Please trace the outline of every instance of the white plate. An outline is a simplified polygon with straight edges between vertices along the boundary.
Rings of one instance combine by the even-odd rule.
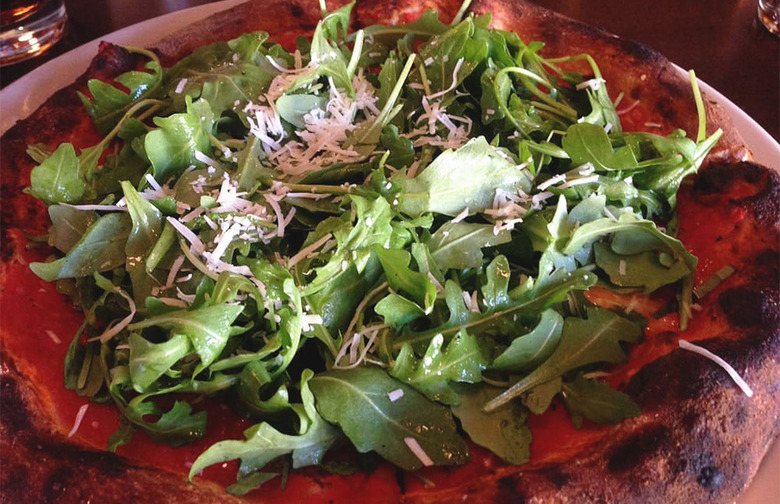
[[[106,41],[121,45],[144,47],[153,46],[158,40],[210,15],[242,3],[248,0],[225,0],[163,15],[122,29],[94,40],[76,48],[46,63],[15,81],[0,91],[0,134],[4,133],[17,121],[26,117],[38,108],[53,93],[73,82],[86,71],[91,60],[97,54],[100,41]]]
[[[18,120],[25,118],[36,109],[53,93],[72,82],[86,70],[91,60],[98,50],[99,42],[103,40],[119,44],[143,47],[151,46],[161,38],[205,17],[248,0],[227,0],[171,13],[130,26],[90,42],[46,63],[35,70],[27,74],[0,91],[0,135]],[[723,95],[704,83],[700,83],[701,88],[724,107],[753,152],[756,161],[780,170],[780,145],[757,123]],[[755,504],[780,503],[780,442],[775,442],[751,486],[736,504]]]

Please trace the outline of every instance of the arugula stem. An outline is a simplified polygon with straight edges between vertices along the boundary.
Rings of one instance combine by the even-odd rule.
[[[139,116],[139,119],[145,118],[157,111],[166,103],[162,101],[154,99],[145,99],[137,102],[126,111],[122,118],[106,136],[101,141],[98,145],[107,145],[120,131],[126,120],[133,116],[137,112],[145,107],[149,106],[150,108],[144,112],[142,116]]]
[[[698,116],[698,120],[697,143],[702,142],[706,136],[706,111],[696,77],[694,69],[689,70],[689,74],[691,81],[692,89],[697,110]]]
[[[359,318],[368,304],[377,295],[387,289],[389,284],[385,281],[367,294],[357,307],[354,315],[344,334],[348,336],[354,329],[358,322]]]
[[[427,74],[424,63],[418,60],[416,67],[420,73],[421,83],[422,83],[424,92],[426,97],[431,95],[432,91],[430,88],[428,81]]]
[[[455,26],[461,22],[465,14],[471,3],[471,0],[464,0],[461,5],[458,11],[449,26]]]
[[[354,74],[357,68],[360,58],[362,54],[362,48],[364,40],[364,30],[359,30],[356,35],[356,38],[354,43],[353,50],[350,60],[347,67],[347,75],[351,78]]]
[[[567,286],[551,286],[546,292],[541,292],[534,298],[515,304],[508,308],[491,313],[485,316],[465,323],[443,328],[438,327],[421,332],[405,334],[397,339],[393,345],[394,350],[399,350],[406,343],[414,344],[428,341],[440,333],[446,337],[454,334],[463,329],[468,330],[488,323],[514,313],[521,312],[525,309],[536,309],[546,307],[559,292],[562,287],[573,289],[581,289],[586,288],[595,281],[596,277],[586,272],[581,272],[580,277],[577,282],[582,281],[584,285],[577,285],[573,282]]]
[[[518,67],[505,67],[496,74],[496,80],[503,75],[512,73],[518,74],[526,89],[543,102],[549,104],[552,110],[556,111],[560,115],[572,121],[576,121],[577,117],[577,111],[573,108],[552,98],[547,94],[538,89],[534,84],[539,84],[550,90],[555,88],[549,81],[534,73],[524,68]]]
[[[345,186],[319,185],[290,183],[283,183],[284,186],[288,188],[293,192],[306,192],[316,194],[349,195],[354,192],[351,187]]]
[[[384,126],[392,117],[395,104],[401,94],[404,85],[414,63],[417,55],[413,53],[409,57],[399,76],[398,80],[395,85],[384,106],[360,140],[364,138],[371,138],[379,133]]]

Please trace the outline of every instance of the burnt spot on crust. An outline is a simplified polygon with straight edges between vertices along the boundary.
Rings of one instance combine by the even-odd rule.
[[[764,326],[769,327],[778,327],[780,323],[780,304],[775,294],[769,290],[759,289],[752,285],[744,285],[731,288],[721,293],[718,298],[718,303],[731,324],[742,327]]]
[[[627,471],[641,465],[649,458],[653,457],[660,447],[667,435],[667,428],[662,425],[650,425],[633,434],[614,448],[609,458],[607,467],[610,472],[617,473]]]
[[[780,176],[775,170],[763,170],[766,174],[766,184],[761,192],[752,197],[748,198],[748,202],[753,208],[758,221],[774,227],[776,230],[780,225],[780,221],[778,221],[778,215],[780,215]]]
[[[732,203],[736,203],[748,209],[758,222],[776,231],[780,228],[780,222],[777,217],[780,213],[780,175],[776,171],[751,162],[741,162],[737,163],[717,162],[709,165],[706,169],[702,170],[696,178],[693,189],[693,197],[699,200],[705,200],[714,196],[720,196]]]
[[[777,282],[780,265],[780,258],[776,249],[766,249],[749,259],[750,271],[746,273],[746,283],[724,290],[718,297],[718,304],[726,316],[729,323],[735,326],[746,328],[757,327],[764,333],[780,333],[780,290]]]
[[[92,61],[86,75],[90,75],[90,78],[107,79],[112,79],[119,73],[133,69],[136,64],[136,57],[125,49],[120,46],[106,42],[101,42],[98,55]],[[84,82],[83,76],[79,81]]]
[[[696,177],[693,190],[695,195],[713,195],[717,194],[728,195],[733,194],[734,184],[741,183],[755,186],[757,191],[765,184],[764,180],[769,177],[771,172],[752,162],[741,162],[737,163],[712,163]]]
[[[290,12],[292,16],[296,18],[300,18],[304,17],[305,13],[300,5],[294,4],[287,4]]]
[[[43,485],[41,495],[45,502],[53,504],[59,502],[68,490],[74,475],[74,471],[72,467],[65,465],[58,467],[48,475]]]
[[[303,8],[302,6],[296,3],[290,3],[286,4],[292,17],[299,20],[300,32],[309,32],[314,30],[317,23],[313,24],[311,18]]]
[[[723,482],[725,478],[723,473],[719,468],[712,466],[706,466],[701,468],[696,479],[699,484],[706,489],[712,491],[716,490]]]
[[[563,488],[569,481],[570,477],[564,472],[559,468],[554,468],[544,472],[544,474],[555,487],[559,489]]]
[[[526,498],[522,490],[519,479],[515,477],[510,476],[499,479],[497,482],[498,490],[494,503],[498,504],[525,504]]]
[[[30,415],[25,403],[18,388],[16,380],[11,376],[4,374],[0,378],[0,411],[2,411],[3,426],[7,434],[12,436],[28,428],[31,422]]]
[[[691,458],[684,458],[680,459],[679,468],[681,472],[686,473],[691,477],[702,487],[710,493],[714,493],[725,481],[725,475],[723,470],[716,461],[712,454],[708,452],[694,454]]]
[[[128,469],[128,465],[124,459],[112,452],[95,451],[86,449],[70,443],[54,443],[46,447],[57,459],[77,462],[81,465],[96,467],[100,467],[103,474],[112,477],[120,477],[126,473]]]
[[[6,456],[5,461],[2,467],[2,478],[0,478],[0,487],[2,487],[2,496],[10,502],[16,502],[10,499],[13,496],[29,496],[29,491],[30,471],[26,465],[18,464],[9,464]]]

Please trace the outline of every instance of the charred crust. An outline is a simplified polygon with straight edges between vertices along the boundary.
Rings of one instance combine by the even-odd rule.
[[[727,195],[731,193],[734,184],[740,182],[756,187],[756,191],[765,184],[766,179],[771,177],[772,172],[757,164],[750,162],[728,163],[718,162],[709,165],[699,173],[694,182],[693,191],[694,196]]]
[[[300,6],[296,4],[292,3],[287,5],[291,15],[296,18],[300,18],[304,17],[305,13],[301,6]]]
[[[645,460],[654,456],[661,445],[668,435],[667,427],[661,425],[650,425],[643,428],[618,444],[612,451],[608,458],[607,469],[614,474],[631,470],[643,464]]]
[[[777,329],[780,325],[780,302],[776,290],[758,289],[751,285],[744,285],[731,288],[721,293],[718,297],[718,303],[730,323],[736,326],[750,328],[748,327],[761,326]]]
[[[759,223],[776,232],[780,229],[780,222],[777,218],[780,214],[780,174],[776,171],[752,162],[740,162],[736,163],[716,162],[710,164],[697,175],[693,187],[692,196],[702,202],[710,201],[714,197],[726,198],[730,203],[738,204],[749,210]]]
[[[113,453],[98,451],[73,444],[60,433],[48,430],[52,421],[27,377],[19,373],[12,358],[2,353],[2,373],[0,377],[0,409],[0,451],[3,455],[3,465],[0,474],[1,501],[12,503],[32,502],[64,504],[90,502],[134,502],[140,504],[148,504],[162,502],[195,504],[240,502],[215,487],[189,485],[181,475],[129,464],[125,459]]]
[[[497,480],[498,488],[498,492],[495,500],[496,504],[525,504],[526,499],[518,480],[516,477],[505,477]]]
[[[312,21],[306,10],[300,5],[296,3],[290,3],[286,4],[291,16],[299,21],[300,25],[300,30],[306,32],[313,31],[316,27],[316,23],[312,23]]]
[[[696,478],[697,483],[698,483],[707,490],[714,491],[724,482],[725,477],[722,471],[718,467],[710,466],[703,466],[700,470]]]
[[[2,411],[3,423],[3,427],[7,434],[12,436],[25,430],[31,423],[30,414],[17,386],[17,381],[6,373],[0,376],[0,411]]]
[[[65,465],[56,468],[46,479],[43,485],[41,495],[45,502],[54,504],[60,501],[69,489],[72,480],[74,476],[74,471],[72,467]]]
[[[558,489],[562,489],[570,480],[570,478],[561,468],[557,467],[556,468],[548,469],[543,473],[552,484]]]
[[[780,221],[777,220],[780,215],[780,174],[775,170],[764,169],[766,183],[762,191],[752,197],[748,198],[749,205],[752,206],[758,221],[774,227],[776,231],[780,226]]]

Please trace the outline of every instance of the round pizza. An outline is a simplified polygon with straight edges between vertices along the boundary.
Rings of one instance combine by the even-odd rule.
[[[3,502],[321,502],[412,503],[475,502],[732,503],[746,487],[780,428],[779,201],[778,167],[758,166],[727,113],[687,74],[653,51],[520,0],[306,2],[252,1],[214,15],[145,49],[103,44],[84,75],[2,136],[2,253],[0,289],[0,490]]]

